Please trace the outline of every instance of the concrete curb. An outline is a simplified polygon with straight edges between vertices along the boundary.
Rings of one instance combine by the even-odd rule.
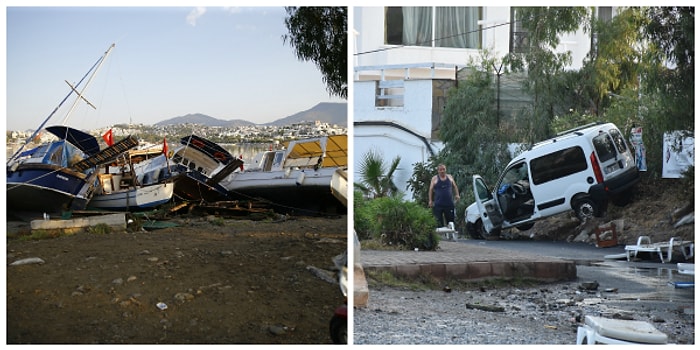
[[[572,280],[576,279],[576,263],[571,261],[562,261],[558,262],[546,261],[544,262],[485,262],[463,263],[434,263],[412,264],[402,264],[379,266],[364,266],[365,271],[387,271],[397,276],[412,277],[427,275],[440,279],[453,278],[463,280],[482,280],[496,278],[508,279],[525,278],[549,282]]]
[[[440,242],[440,250],[434,252],[398,251],[361,251],[361,262],[365,271],[387,271],[397,276],[414,277],[425,275],[440,279],[453,278],[464,280],[480,280],[496,278],[508,279],[525,278],[549,282],[572,280],[576,279],[576,262],[521,253],[515,254],[511,251],[450,242]]]

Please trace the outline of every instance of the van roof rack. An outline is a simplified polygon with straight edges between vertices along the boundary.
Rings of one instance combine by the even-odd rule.
[[[600,121],[596,121],[598,122],[595,122],[584,125],[574,128],[557,133],[555,136],[556,137],[564,135],[585,129],[594,126],[603,124],[604,123]]]

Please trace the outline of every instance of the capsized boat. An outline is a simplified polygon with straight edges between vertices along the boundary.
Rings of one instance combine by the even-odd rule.
[[[264,199],[286,211],[328,213],[328,212],[345,213],[347,204],[341,198],[347,198],[347,194],[339,194],[338,191],[347,191],[347,165],[348,160],[347,135],[332,135],[291,141],[285,144],[284,149],[265,151],[257,155],[254,162],[242,171],[236,171],[220,182],[236,199]]]
[[[95,137],[79,130],[62,125],[43,128],[73,93],[77,95],[72,107],[83,100],[93,107],[82,94],[107,57],[114,46],[113,43],[109,48],[77,83],[73,84],[66,82],[71,88],[67,94],[27,140],[6,162],[7,208],[9,212],[32,212],[59,213],[66,210],[83,209],[92,195],[96,173],[92,162],[112,155],[120,150],[112,149],[103,154]],[[23,149],[44,130],[58,138],[58,139],[29,150]],[[63,125],[70,114],[71,108],[64,120]]]
[[[95,137],[78,130],[62,126],[54,126],[44,129],[59,139],[18,154],[7,166],[7,206],[9,211],[19,211],[57,213],[72,209],[83,209],[90,197],[95,175],[94,169],[79,170],[73,166],[87,157],[95,155],[99,150],[99,146]]]
[[[227,151],[216,143],[196,135],[189,135],[180,139],[181,146],[174,150],[169,169],[175,186],[174,190],[176,198],[180,200],[211,202],[231,200],[228,190],[219,184],[220,181],[241,167],[243,160],[234,157]]]
[[[135,211],[153,209],[172,200],[175,185],[168,177],[168,161],[167,156],[160,147],[159,149],[133,149],[120,155],[114,162],[100,167],[98,177],[99,185],[88,205],[89,208],[120,211]]]

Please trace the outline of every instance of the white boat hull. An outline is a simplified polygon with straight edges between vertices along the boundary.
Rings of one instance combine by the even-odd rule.
[[[238,172],[233,174],[220,183],[227,189],[232,192],[243,191],[251,191],[281,188],[318,188],[326,191],[330,191],[331,181],[336,168],[322,168],[318,170],[309,169],[284,171],[263,172],[261,171],[252,171]]]
[[[151,209],[163,204],[171,200],[173,195],[174,183],[170,182],[162,184],[155,184],[108,193],[98,194],[94,195],[88,204],[88,207],[110,210],[136,210]]]
[[[257,155],[252,163],[243,171],[233,172],[219,182],[235,199],[262,199],[276,209],[292,212],[325,213],[343,214],[347,212],[347,135],[335,135],[291,141],[281,149],[265,151]]]
[[[301,213],[336,212],[345,212],[346,203],[333,192],[332,183],[333,176],[338,168],[323,168],[316,170],[312,169],[268,172],[256,171],[249,171],[233,173],[220,184],[226,188],[233,198],[248,200],[264,200],[279,210]]]

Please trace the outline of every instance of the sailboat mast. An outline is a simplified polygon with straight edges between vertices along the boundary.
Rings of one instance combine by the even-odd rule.
[[[22,151],[27,144],[36,137],[37,134],[43,129],[46,124],[53,116],[68,98],[74,93],[76,88],[82,83],[95,68],[103,62],[107,55],[115,45],[114,42],[102,57],[98,59],[88,71],[78,82],[71,90],[59,103],[49,115],[39,126],[25,142],[8,160],[7,164],[10,164]]]
[[[106,59],[112,50],[115,46],[114,42],[104,54],[98,62],[97,66],[90,76],[88,80],[83,87],[79,93],[75,92],[79,95],[78,96],[69,110],[66,115],[62,122],[62,125],[66,125],[67,121],[80,99],[85,100],[88,104],[92,106],[93,105],[83,97],[83,93],[88,87]]]

